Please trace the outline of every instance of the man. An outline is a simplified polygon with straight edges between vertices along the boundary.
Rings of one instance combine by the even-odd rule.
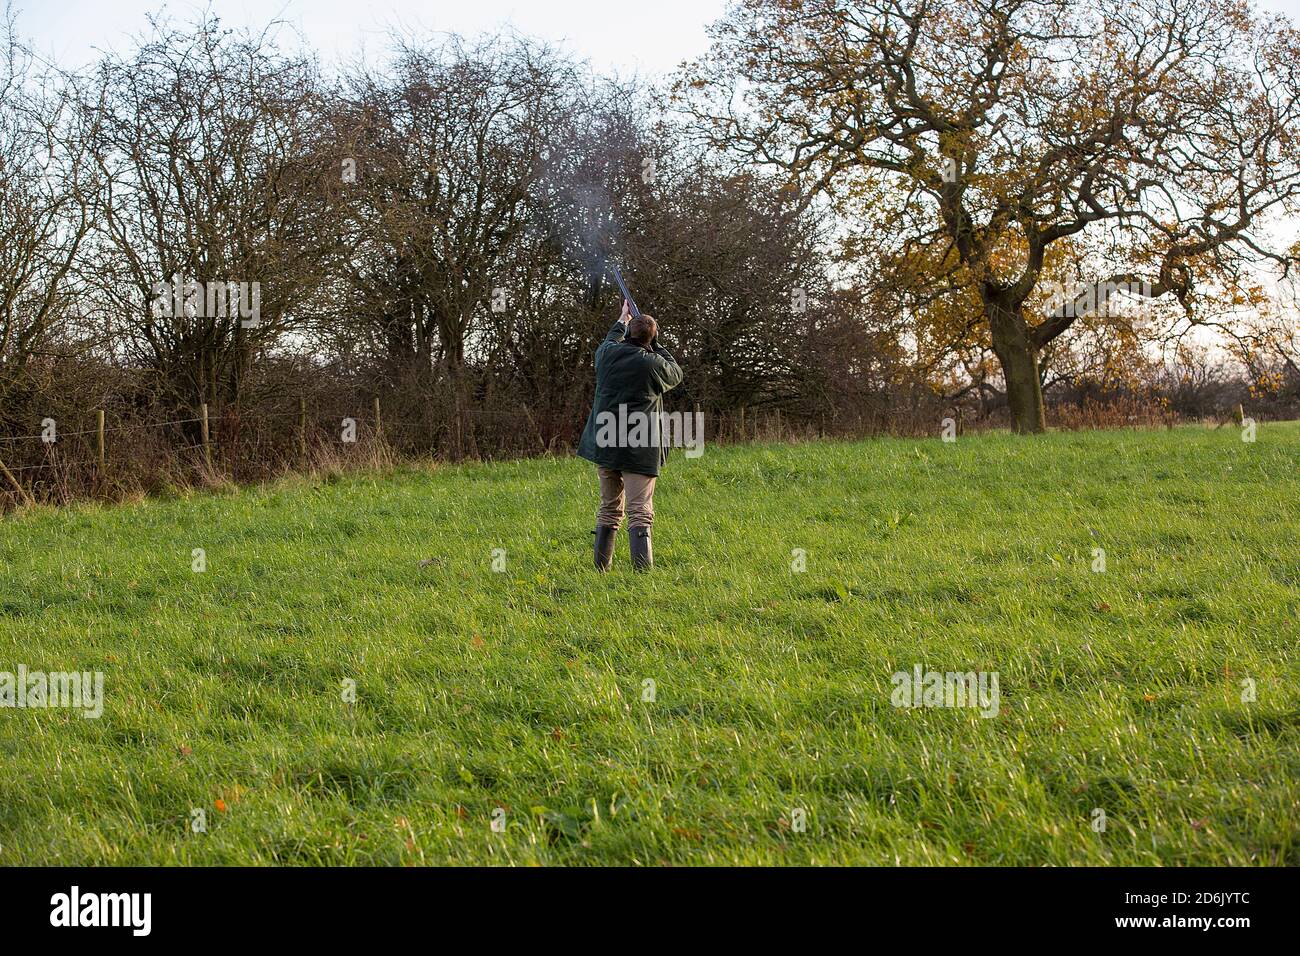
[[[657,322],[649,314],[631,318],[629,304],[625,299],[620,317],[596,351],[596,386],[593,406],[579,444],[578,455],[596,464],[601,488],[595,531],[594,561],[597,571],[608,571],[612,565],[615,537],[624,517],[626,499],[632,564],[635,570],[648,570],[652,565],[651,527],[653,522],[653,496],[658,473],[667,456],[661,418],[664,394],[681,383],[684,374],[672,355],[657,343]]]

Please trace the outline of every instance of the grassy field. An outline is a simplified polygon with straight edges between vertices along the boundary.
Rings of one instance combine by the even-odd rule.
[[[121,507],[40,511],[0,522],[0,669],[103,671],[105,707],[98,721],[66,709],[0,709],[0,864],[57,864],[1300,864],[1300,424],[1262,425],[1253,445],[1236,428],[1012,436],[711,448],[697,461],[674,456],[658,491],[654,574],[632,575],[622,534],[611,576],[589,570],[595,487],[591,467],[572,459],[400,471],[397,475],[336,477]],[[891,674],[923,668],[998,673],[1001,706],[994,718],[969,708],[892,707]],[[194,548],[205,550],[207,571],[191,570]],[[193,810],[204,810],[207,832],[192,832]]]

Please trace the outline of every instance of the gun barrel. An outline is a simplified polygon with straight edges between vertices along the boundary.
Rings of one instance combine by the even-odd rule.
[[[632,315],[639,318],[641,314],[624,281],[620,271],[615,263],[608,262],[612,274],[625,299],[628,301]]]

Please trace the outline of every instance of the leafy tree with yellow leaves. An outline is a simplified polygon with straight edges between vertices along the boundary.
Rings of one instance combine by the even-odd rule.
[[[705,139],[751,162],[786,168],[807,193],[841,199],[864,182],[888,181],[906,197],[894,222],[922,274],[913,280],[941,290],[960,306],[939,323],[975,342],[983,335],[997,358],[1016,431],[1031,434],[1045,429],[1042,356],[1066,331],[1108,311],[1113,300],[1160,300],[1174,303],[1189,322],[1247,294],[1263,267],[1287,273],[1300,259],[1272,238],[1277,221],[1300,210],[1300,36],[1286,19],[1265,17],[1233,0],[881,0],[739,0],[714,27],[710,55],[689,67],[677,91]]]

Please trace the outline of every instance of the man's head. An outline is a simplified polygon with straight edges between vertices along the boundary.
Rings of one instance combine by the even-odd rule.
[[[657,323],[651,315],[643,314],[631,319],[628,325],[627,336],[630,341],[645,348],[649,348],[657,335]]]

